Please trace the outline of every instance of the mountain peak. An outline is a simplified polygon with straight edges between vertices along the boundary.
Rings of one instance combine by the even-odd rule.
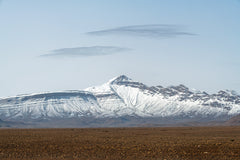
[[[202,122],[207,121],[212,121],[228,119],[232,116],[240,114],[240,96],[232,96],[236,93],[232,91],[221,91],[218,93],[210,95],[204,92],[191,92],[186,86],[182,85],[166,87],[156,86],[158,87],[149,87],[142,83],[137,81],[134,81],[125,75],[121,75],[101,85],[88,88],[83,91],[71,91],[43,93],[5,98],[0,98],[0,123],[4,123],[10,120],[26,122],[38,126],[48,125],[46,120],[54,120],[50,123],[54,126],[55,119],[62,119],[59,123],[71,118],[78,127],[79,127],[83,124],[87,126],[92,126],[98,123],[100,127],[104,122],[107,126],[110,119],[117,118],[111,125],[114,126],[117,124],[121,125],[125,125],[125,123],[119,122],[119,118],[126,117],[138,117],[147,118],[146,120],[139,122],[149,123],[155,122],[155,118],[159,118],[159,122],[170,124],[170,123],[175,124],[181,121],[181,123],[191,120]],[[84,122],[75,123],[75,118],[80,118],[84,117]],[[44,125],[38,122],[44,119]],[[66,123],[64,123],[63,126],[66,127]],[[99,122],[98,118],[102,119]],[[137,122],[134,118],[134,123]],[[128,123],[132,125],[132,122]]]
[[[132,82],[132,80],[131,79],[124,75],[121,75],[112,79],[106,83],[103,84],[99,86],[90,87],[85,89],[85,91],[91,92],[94,93],[112,93],[111,84],[117,84],[123,82]]]
[[[121,82],[132,82],[132,79],[129,78],[125,75],[121,75],[117,77],[116,77],[109,81],[111,84]]]

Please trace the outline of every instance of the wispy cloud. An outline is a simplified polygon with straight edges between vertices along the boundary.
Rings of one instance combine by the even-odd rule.
[[[83,57],[96,56],[100,56],[109,55],[117,53],[132,50],[128,48],[117,47],[113,46],[92,46],[90,47],[84,47],[68,48],[64,48],[53,50],[48,54],[40,55],[40,57]]]
[[[169,38],[181,36],[191,36],[195,35],[195,34],[185,31],[184,27],[176,25],[160,24],[153,24],[151,25],[136,25],[119,27],[110,29],[102,30],[97,31],[89,32],[86,34],[99,36],[114,35],[135,36],[142,37],[162,38]]]

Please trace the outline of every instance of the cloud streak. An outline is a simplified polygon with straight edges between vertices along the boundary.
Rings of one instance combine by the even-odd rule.
[[[96,31],[86,33],[89,35],[103,36],[112,35],[135,36],[140,37],[162,38],[172,38],[180,36],[192,36],[196,34],[194,34],[186,31],[185,32],[183,27],[177,25],[159,24],[154,24],[150,25],[138,25],[126,26],[109,29]]]
[[[84,57],[97,56],[101,56],[115,54],[121,52],[129,51],[132,49],[119,47],[111,46],[92,46],[90,47],[84,47],[68,48],[64,48],[53,50],[48,54],[40,55],[40,57]]]

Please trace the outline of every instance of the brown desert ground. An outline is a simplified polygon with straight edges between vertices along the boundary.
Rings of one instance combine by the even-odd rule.
[[[7,160],[22,159],[26,160],[67,159],[81,159],[98,160],[109,159],[113,160],[124,159],[139,159],[154,160],[171,159],[175,160],[188,159],[190,160],[201,159],[205,160],[210,159],[222,160],[227,159],[240,159],[240,127],[171,127],[167,128],[109,128],[87,129],[0,129],[0,159],[2,160],[9,159]]]

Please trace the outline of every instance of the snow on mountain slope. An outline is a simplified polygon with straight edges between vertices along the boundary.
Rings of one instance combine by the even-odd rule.
[[[90,117],[98,118],[111,117],[132,116],[139,117],[182,118],[198,118],[214,120],[221,117],[226,118],[231,117],[240,113],[240,96],[232,91],[220,91],[216,94],[209,95],[205,92],[193,92],[183,85],[166,87],[158,86],[149,87],[139,82],[134,81],[123,75],[113,79],[102,85],[88,88],[83,91],[70,91],[46,93],[28,95],[24,95],[13,97],[0,99],[0,119],[5,120],[20,119],[25,120],[57,118]]]
[[[67,92],[44,93],[29,95],[13,97],[4,99],[0,99],[0,117],[3,119],[12,119],[21,118],[26,119],[30,118],[33,119],[53,117],[70,117],[86,115],[88,116],[92,115],[96,116],[100,114],[102,111],[100,107],[97,102],[96,97],[91,94],[91,93],[79,91],[69,91]]]
[[[204,101],[199,99],[193,100],[191,97],[197,96],[192,93],[186,87],[182,85],[173,87],[166,88],[158,87],[154,88],[150,88],[143,84],[138,82],[126,81],[124,82],[120,81],[118,82],[113,82],[111,86],[114,91],[122,98],[127,106],[134,109],[136,114],[142,116],[165,117],[176,116],[174,117],[180,116],[190,117],[203,116],[201,117],[215,116],[216,117],[224,115],[228,115],[229,111],[223,107],[217,107],[209,105],[208,106],[204,105]],[[233,106],[231,109],[234,109],[234,104]],[[240,107],[238,104],[237,108]]]

